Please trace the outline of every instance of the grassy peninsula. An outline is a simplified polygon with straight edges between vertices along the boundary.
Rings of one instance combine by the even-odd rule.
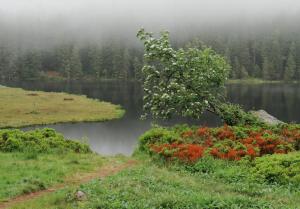
[[[111,104],[107,102],[101,102],[94,99],[90,99],[85,96],[68,94],[66,93],[59,93],[36,91],[28,91],[18,88],[14,88],[0,87],[0,128],[16,127],[20,127],[34,125],[51,124],[65,122],[101,121],[102,121],[120,118],[124,113],[120,106]]]

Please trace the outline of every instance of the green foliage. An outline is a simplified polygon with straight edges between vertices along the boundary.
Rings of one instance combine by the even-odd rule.
[[[222,98],[224,85],[229,73],[230,67],[222,56],[219,55],[210,48],[201,50],[194,48],[176,50],[172,48],[169,39],[169,34],[163,31],[160,38],[155,39],[152,34],[148,33],[141,29],[136,36],[144,43],[145,51],[144,58],[146,62],[143,68],[144,80],[143,86],[145,95],[143,99],[144,101],[144,109],[146,116],[149,111],[155,118],[169,118],[174,115],[186,116],[199,118],[205,110],[209,110],[215,112]]]
[[[218,110],[219,112],[218,114],[223,121],[228,125],[250,125],[261,126],[264,124],[258,118],[249,112],[245,112],[239,105],[236,104],[224,103],[220,105]]]
[[[300,186],[300,152],[295,152],[284,155],[273,155],[261,157],[256,159],[254,163],[256,165],[250,170],[256,180],[268,183],[287,184],[296,185]]]
[[[43,153],[59,153],[64,152],[62,153],[68,152],[87,153],[91,151],[88,145],[80,142],[65,139],[62,134],[57,133],[52,129],[47,128],[43,129],[39,129],[32,131],[24,132],[20,130],[16,129],[12,130],[0,130],[0,151],[5,152],[21,152],[36,153],[34,152]],[[31,158],[35,156],[28,157]]]
[[[146,133],[139,137],[139,149],[141,150],[145,150],[147,149],[147,145],[153,143],[170,143],[177,140],[179,137],[179,135],[172,131],[165,128],[159,127],[157,128],[155,128],[148,131]]]

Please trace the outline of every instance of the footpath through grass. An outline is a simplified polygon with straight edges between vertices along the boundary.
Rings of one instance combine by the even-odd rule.
[[[23,194],[27,194],[36,191],[43,190],[53,185],[64,182],[66,177],[79,172],[89,172],[101,167],[108,160],[96,154],[79,154],[75,153],[55,154],[40,154],[38,155],[30,153],[0,153],[0,202]]]
[[[8,202],[13,202],[15,198],[20,197],[35,192],[46,190],[50,188],[58,189],[62,188],[66,185],[75,185],[80,182],[95,178],[100,175],[100,169],[105,174],[118,169],[114,167],[104,170],[105,166],[116,166],[124,164],[127,158],[122,156],[110,157],[103,157],[92,152],[87,144],[80,142],[66,139],[60,134],[51,129],[46,128],[26,132],[18,130],[0,130],[0,209]]]
[[[36,209],[42,208],[53,209],[66,209],[87,208],[96,209],[100,208],[111,209],[144,209],[148,208],[159,209],[218,209],[255,208],[259,209],[264,208],[277,208],[296,209],[300,204],[299,191],[291,191],[287,188],[276,186],[251,184],[239,182],[222,180],[206,174],[200,173],[193,173],[183,170],[179,167],[159,165],[146,158],[137,165],[122,171],[112,176],[109,176],[104,179],[96,179],[80,186],[70,186],[45,196],[13,206],[14,209],[23,209],[27,208]],[[75,192],[79,190],[84,192],[87,196],[86,200],[80,201],[75,198]]]
[[[28,91],[17,88],[0,88],[0,128],[11,127],[18,127],[34,125],[50,124],[64,122],[102,121],[114,119],[122,117],[124,113],[120,106],[111,104],[107,102],[101,102],[94,99],[90,99],[85,96],[74,95],[65,93],[53,93],[38,91]]]

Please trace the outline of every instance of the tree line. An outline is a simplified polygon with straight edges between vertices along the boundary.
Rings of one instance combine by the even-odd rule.
[[[84,44],[68,43],[45,49],[35,49],[33,48],[21,49],[0,43],[0,80],[34,80],[51,77],[57,77],[69,80],[73,80],[85,78],[90,79],[139,79],[141,76],[141,68],[143,65],[143,50],[142,46],[129,46],[119,41],[110,41],[105,44]],[[226,57],[227,61],[233,67],[229,78],[236,79],[242,79],[250,77],[268,80],[300,80],[300,32],[296,32],[292,33],[288,32],[282,33],[276,29],[271,32],[251,34],[233,33],[216,33],[212,34],[206,33],[200,34],[195,38],[178,42],[172,41],[175,48],[184,47],[198,47],[209,46],[219,53]]]

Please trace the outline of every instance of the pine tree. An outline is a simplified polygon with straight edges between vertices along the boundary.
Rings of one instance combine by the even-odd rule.
[[[120,70],[119,78],[122,79],[128,79],[130,70],[130,57],[129,52],[127,48],[125,48],[123,53],[122,60],[122,66]]]
[[[112,50],[112,67],[111,78],[120,78],[120,72],[123,66],[122,67],[123,63],[123,54],[121,50],[120,46],[116,45],[118,46],[114,46]]]
[[[254,69],[252,75],[254,77],[256,77],[261,78],[262,76],[262,74],[260,66],[257,64],[254,65]]]
[[[279,41],[279,35],[280,34],[276,33],[274,35],[273,33],[271,44],[270,56],[269,57],[271,65],[270,66],[270,75],[271,79],[273,79],[277,80],[282,78],[283,72],[283,68],[281,51],[281,47]]]
[[[296,65],[295,57],[296,53],[295,43],[292,43],[290,47],[287,61],[284,74],[284,80],[289,81],[295,79],[296,69],[297,66]]]
[[[59,50],[59,59],[58,57],[60,64],[60,71],[66,76],[67,80],[78,79],[82,74],[82,65],[80,57],[78,48],[73,45],[70,44],[62,46]]]
[[[34,80],[38,79],[42,68],[41,62],[41,58],[40,54],[36,51],[34,50],[32,50],[27,52],[20,58],[19,63],[19,65],[18,72],[21,79],[26,80]]]
[[[93,70],[93,71],[95,74],[97,79],[99,79],[103,77],[104,77],[103,66],[103,59],[101,51],[100,52],[99,48],[96,48],[96,50],[92,60],[91,61],[91,66]]]
[[[71,77],[72,79],[76,79],[80,78],[81,75],[82,77],[82,65],[79,54],[79,51],[77,47],[72,47],[71,52],[70,59],[70,63]]]
[[[296,47],[296,56],[295,54],[296,67],[295,78],[298,80],[300,80],[300,40],[298,40],[295,45]]]
[[[133,62],[134,78],[139,80],[140,79],[142,78],[142,68],[143,64],[139,59],[138,57],[134,57]]]
[[[10,53],[6,47],[0,47],[0,80],[5,80],[6,78],[7,69],[9,68],[10,62]]]
[[[240,73],[239,75],[240,69],[241,67],[239,62],[238,57],[234,57],[234,60],[233,67],[230,73],[231,78],[236,79],[236,78],[240,78]]]
[[[71,80],[71,72],[70,55],[70,45],[62,45],[58,50],[57,57],[58,55],[59,64],[60,68],[60,72],[65,76],[66,76],[67,80]]]
[[[240,67],[239,78],[242,79],[247,78],[249,75],[245,67],[243,66]]]
[[[250,53],[247,44],[241,44],[240,54],[239,58],[240,56],[240,64],[246,69],[242,70],[246,72],[249,70],[252,70],[251,67]]]
[[[266,57],[263,58],[262,73],[262,77],[264,80],[268,80],[271,79],[270,73],[271,71],[271,64],[268,58]]]

